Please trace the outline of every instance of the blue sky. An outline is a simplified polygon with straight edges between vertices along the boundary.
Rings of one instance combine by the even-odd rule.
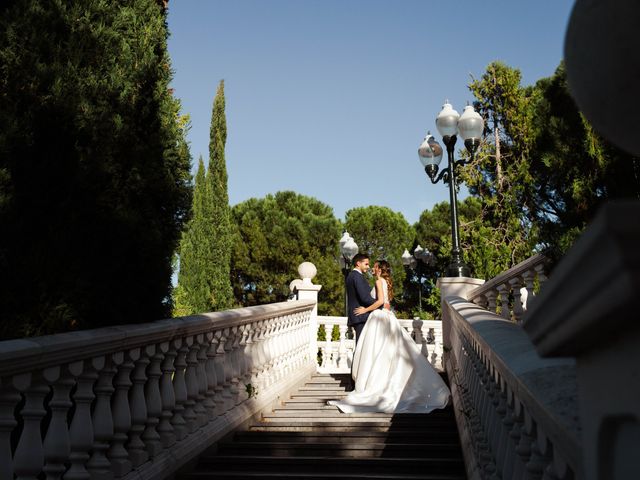
[[[194,165],[201,154],[207,162],[211,105],[220,78],[225,80],[228,132],[226,155],[230,204],[288,189],[316,198],[331,206],[341,220],[350,208],[371,205],[385,206],[402,213],[411,224],[417,221],[422,210],[449,199],[444,184],[432,185],[427,179],[417,157],[417,148],[428,129],[437,135],[434,120],[446,98],[460,112],[472,97],[467,87],[471,76],[480,77],[489,63],[497,59],[522,70],[524,85],[552,74],[562,58],[563,40],[573,0],[540,0],[533,2],[506,0],[415,0],[233,0],[174,0],[169,3],[169,48],[175,73],[173,86],[192,122],[189,138]]]

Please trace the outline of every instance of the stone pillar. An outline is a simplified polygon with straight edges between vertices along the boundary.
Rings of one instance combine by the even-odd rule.
[[[485,280],[466,277],[442,277],[437,280],[436,286],[440,289],[441,299],[441,310],[443,334],[443,344],[446,348],[451,346],[449,333],[451,323],[448,310],[445,304],[445,299],[449,297],[461,297],[467,300],[467,294],[485,283]]]
[[[310,334],[309,343],[309,357],[308,361],[315,363],[318,349],[317,340],[318,325],[317,318],[317,309],[318,293],[323,286],[313,284],[311,280],[314,278],[317,272],[315,265],[309,262],[303,262],[298,268],[298,272],[302,280],[294,280],[290,285],[298,300],[311,300],[316,303],[311,314],[309,330]],[[330,336],[330,331],[326,334]]]

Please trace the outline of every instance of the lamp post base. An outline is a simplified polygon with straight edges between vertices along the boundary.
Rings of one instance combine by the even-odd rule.
[[[453,262],[448,265],[446,272],[446,277],[470,277],[470,269],[464,262],[460,261],[458,262]]]

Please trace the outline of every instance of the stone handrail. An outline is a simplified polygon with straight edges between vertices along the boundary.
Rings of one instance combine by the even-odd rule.
[[[450,322],[449,336],[450,348],[446,354],[446,364],[452,391],[457,422],[465,455],[468,478],[541,479],[563,479],[582,478],[575,364],[574,359],[543,359],[538,355],[532,342],[519,325],[484,309],[463,298],[450,296],[443,300],[445,322]]]
[[[318,341],[320,356],[318,371],[324,373],[350,373],[355,345],[353,337],[348,335],[347,318],[332,316],[317,316],[318,326],[324,326],[326,336],[324,341]],[[398,319],[401,325],[421,347],[422,353],[438,371],[444,371],[443,360],[442,324],[441,320]],[[336,342],[331,339],[333,327],[337,325],[339,330],[339,338]]]
[[[535,297],[534,288],[536,278],[541,288],[547,279],[545,271],[546,258],[540,254],[536,254],[495,277],[469,293],[466,297],[471,301],[495,313],[499,311],[502,317],[520,323],[524,313]]]
[[[19,340],[0,342],[0,479],[36,480],[45,473],[47,479],[95,478],[154,479],[169,476],[215,441],[266,408],[316,369],[315,359],[311,358],[309,346],[313,331],[311,318],[317,302],[310,300],[287,302],[204,314],[137,325],[120,326]]]

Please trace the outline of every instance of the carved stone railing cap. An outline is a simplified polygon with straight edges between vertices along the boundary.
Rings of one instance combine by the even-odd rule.
[[[573,356],[592,348],[600,348],[604,342],[639,327],[638,300],[640,289],[640,201],[622,201],[608,203],[600,210],[593,222],[557,266],[530,310],[525,314],[523,325],[541,355],[552,356]]]

